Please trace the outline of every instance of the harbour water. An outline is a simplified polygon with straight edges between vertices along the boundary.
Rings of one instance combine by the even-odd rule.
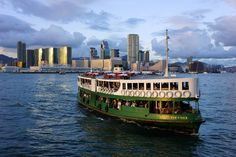
[[[61,75],[55,74],[12,74],[0,73],[0,156],[127,156],[190,156],[228,156],[235,156],[236,148],[236,74],[225,73],[225,74],[199,74],[201,94],[200,106],[201,112],[206,121],[201,127],[198,136],[190,136],[171,133],[149,131],[138,127],[126,124],[110,119],[103,119],[87,112],[77,104],[77,74],[71,74]]]

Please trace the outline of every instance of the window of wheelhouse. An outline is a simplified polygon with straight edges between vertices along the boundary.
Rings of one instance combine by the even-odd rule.
[[[189,82],[182,82],[182,90],[189,90]]]
[[[170,90],[178,90],[178,82],[171,82],[170,85]]]
[[[144,83],[139,83],[139,90],[144,90]]]
[[[163,83],[161,83],[161,89],[164,90],[168,90],[169,88],[169,83],[165,82]]]
[[[151,83],[146,83],[146,90],[151,90]]]
[[[128,90],[132,90],[132,83],[129,83],[127,84],[128,88],[127,86]]]
[[[133,83],[133,90],[137,90],[138,88],[138,83]]]
[[[156,90],[160,90],[160,83],[153,83],[153,89]]]
[[[126,83],[123,83],[122,85],[122,89],[125,90],[126,90]]]

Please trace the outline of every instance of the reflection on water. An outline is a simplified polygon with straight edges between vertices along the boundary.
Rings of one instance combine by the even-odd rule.
[[[167,156],[234,156],[236,141],[236,110],[235,106],[236,98],[236,74],[217,74],[199,75],[200,79],[200,87],[202,96],[200,102],[200,107],[202,114],[206,119],[206,123],[201,126],[199,136],[189,136],[160,131],[147,130],[137,126],[123,123],[119,121],[108,118],[100,118],[80,107],[77,103],[77,85],[76,83],[77,75],[73,74],[68,75],[46,74],[0,74],[0,152],[1,156],[47,156],[51,155],[56,156],[60,155],[65,156]]]

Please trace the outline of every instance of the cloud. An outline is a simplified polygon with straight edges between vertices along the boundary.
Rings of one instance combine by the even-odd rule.
[[[27,23],[12,16],[0,14],[0,23],[1,21],[0,30],[0,46],[1,46],[5,48],[16,48],[16,42],[20,40],[26,42],[27,46],[32,46],[30,47],[39,46],[52,46],[57,47],[66,45],[74,47],[78,47],[82,45],[84,42],[86,38],[82,33],[78,32],[71,33],[58,26],[54,25],[52,25],[48,28],[46,29],[42,29],[38,31],[34,29]]]
[[[145,22],[147,20],[140,18],[128,18],[127,21],[126,19],[124,23],[129,26],[132,27],[134,27],[140,24]]]
[[[196,19],[190,17],[184,16],[171,16],[173,17],[168,18],[166,22],[172,25],[171,26],[171,27],[179,29],[186,27],[193,28],[197,28],[199,24],[196,20]]]
[[[174,58],[178,57],[185,58],[190,56],[207,58],[212,57],[210,58],[229,57],[236,57],[236,54],[233,48],[227,51],[225,50],[224,49],[222,45],[216,45],[212,44],[212,40],[206,30],[194,29],[180,29],[178,30],[170,30],[169,33],[170,38],[169,43],[170,53],[169,51],[169,56]],[[155,56],[156,55],[164,55],[165,53],[165,39],[159,40],[156,39],[158,38],[154,38],[151,43],[152,43],[152,50],[156,52]]]
[[[190,17],[195,19],[198,20],[203,20],[201,19],[205,18],[205,14],[209,13],[210,12],[212,11],[209,9],[199,9],[197,10],[184,12],[184,16],[185,15],[191,16]]]
[[[207,23],[208,26],[213,33],[212,37],[213,37],[217,45],[218,44],[223,43],[225,47],[226,46],[236,46],[236,29],[235,31],[236,25],[236,16],[222,16],[224,17],[220,17],[214,20],[216,21],[212,23]]]
[[[234,0],[224,0],[225,2],[231,6],[235,7],[236,9],[236,1]]]
[[[42,1],[32,0],[2,0],[7,4],[13,7],[14,10],[19,13],[27,15],[31,15],[42,18],[47,20],[56,21],[60,22],[67,23],[74,21],[79,21],[84,24],[88,25],[89,28],[96,30],[109,30],[109,20],[112,16],[112,15],[106,12],[102,11],[98,13],[95,13],[94,11],[86,9],[84,5],[89,3],[93,1],[87,1],[83,0],[75,1],[71,0],[67,1],[68,0],[51,1],[44,3]]]

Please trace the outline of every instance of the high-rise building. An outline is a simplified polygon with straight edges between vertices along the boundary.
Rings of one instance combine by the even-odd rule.
[[[52,47],[48,48],[46,48],[45,51],[45,55],[43,56],[45,56],[44,60],[47,65],[52,66],[55,64],[54,58],[55,58],[57,57],[53,57],[56,55],[57,51],[57,49]]]
[[[22,62],[23,67],[27,66],[26,65],[26,44],[20,41],[18,41],[17,44],[17,60],[18,62]]]
[[[145,62],[144,61],[144,51],[140,50],[139,49],[139,54],[138,61],[141,63]]]
[[[146,52],[145,50],[144,57],[144,61],[145,63],[149,63],[150,59],[149,55],[150,57],[150,54],[148,50]]]
[[[39,49],[35,49],[34,52],[34,60],[35,64],[33,65],[37,66],[41,66],[42,64],[43,50],[42,48],[37,48]]]
[[[26,67],[29,68],[30,66],[34,66],[35,64],[35,55],[34,50],[28,49],[26,52]]]
[[[58,64],[59,62],[59,58],[58,60],[59,56],[59,48],[53,48],[54,53],[53,54],[53,64]]]
[[[111,58],[114,58],[119,57],[119,49],[111,49]]]
[[[128,59],[127,57],[128,66],[131,67],[131,65],[137,61],[139,53],[139,38],[138,34],[129,34],[128,37]]]
[[[103,59],[109,59],[110,57],[110,53],[109,46],[107,41],[103,40],[100,47],[101,48],[100,53],[100,58]]]
[[[97,59],[98,58],[97,53],[97,52],[96,48],[92,47],[90,47],[90,59]]]
[[[63,65],[71,65],[72,63],[72,48],[67,46],[65,46],[60,48],[59,48],[58,63],[58,64]]]

